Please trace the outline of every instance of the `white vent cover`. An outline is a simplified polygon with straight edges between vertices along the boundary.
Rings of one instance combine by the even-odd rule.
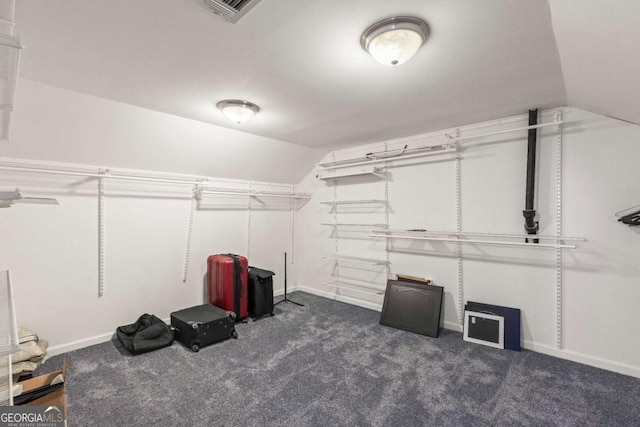
[[[205,6],[211,11],[225,20],[229,22],[235,23],[251,9],[262,0],[202,0]]]
[[[22,46],[18,37],[4,34],[0,34],[0,140],[9,140],[11,115],[13,108],[17,78],[19,58]]]

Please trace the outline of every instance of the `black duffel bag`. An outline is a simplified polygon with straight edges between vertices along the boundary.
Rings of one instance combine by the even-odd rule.
[[[157,317],[151,314],[143,314],[135,323],[128,325],[118,327],[116,333],[119,341],[129,352],[135,355],[148,352],[172,345],[174,340],[174,335],[170,326]]]

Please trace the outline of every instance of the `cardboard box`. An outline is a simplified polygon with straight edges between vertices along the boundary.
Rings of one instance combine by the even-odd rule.
[[[19,382],[24,390],[20,396],[24,396],[29,393],[34,394],[41,392],[47,393],[23,405],[33,406],[61,406],[63,410],[64,421],[68,420],[67,419],[66,389],[65,388],[67,364],[65,357],[63,364],[62,369],[54,372]],[[54,389],[50,392],[46,392],[47,389],[58,375],[62,375],[62,386]]]

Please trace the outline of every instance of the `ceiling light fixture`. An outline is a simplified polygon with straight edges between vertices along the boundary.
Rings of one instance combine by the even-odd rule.
[[[361,36],[361,46],[368,52],[379,62],[385,65],[392,66],[403,64],[412,58],[429,37],[430,31],[428,24],[424,21],[418,18],[406,16],[388,18],[378,22],[369,27]]]
[[[239,124],[248,121],[260,111],[260,109],[257,105],[247,101],[239,100],[224,100],[217,103],[217,108],[223,112],[229,119]]]

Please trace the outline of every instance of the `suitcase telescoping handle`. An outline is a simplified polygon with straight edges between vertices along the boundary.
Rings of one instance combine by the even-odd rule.
[[[242,266],[238,255],[228,253],[223,255],[233,258],[234,268],[234,310],[239,317],[240,315],[240,311],[241,299],[244,295],[243,294],[244,288],[242,284],[242,280],[241,273]]]
[[[223,255],[233,258],[234,264],[234,285],[237,291],[239,291],[239,296],[242,297],[244,296],[244,288],[242,285],[242,265],[240,261],[240,255],[229,253]]]

